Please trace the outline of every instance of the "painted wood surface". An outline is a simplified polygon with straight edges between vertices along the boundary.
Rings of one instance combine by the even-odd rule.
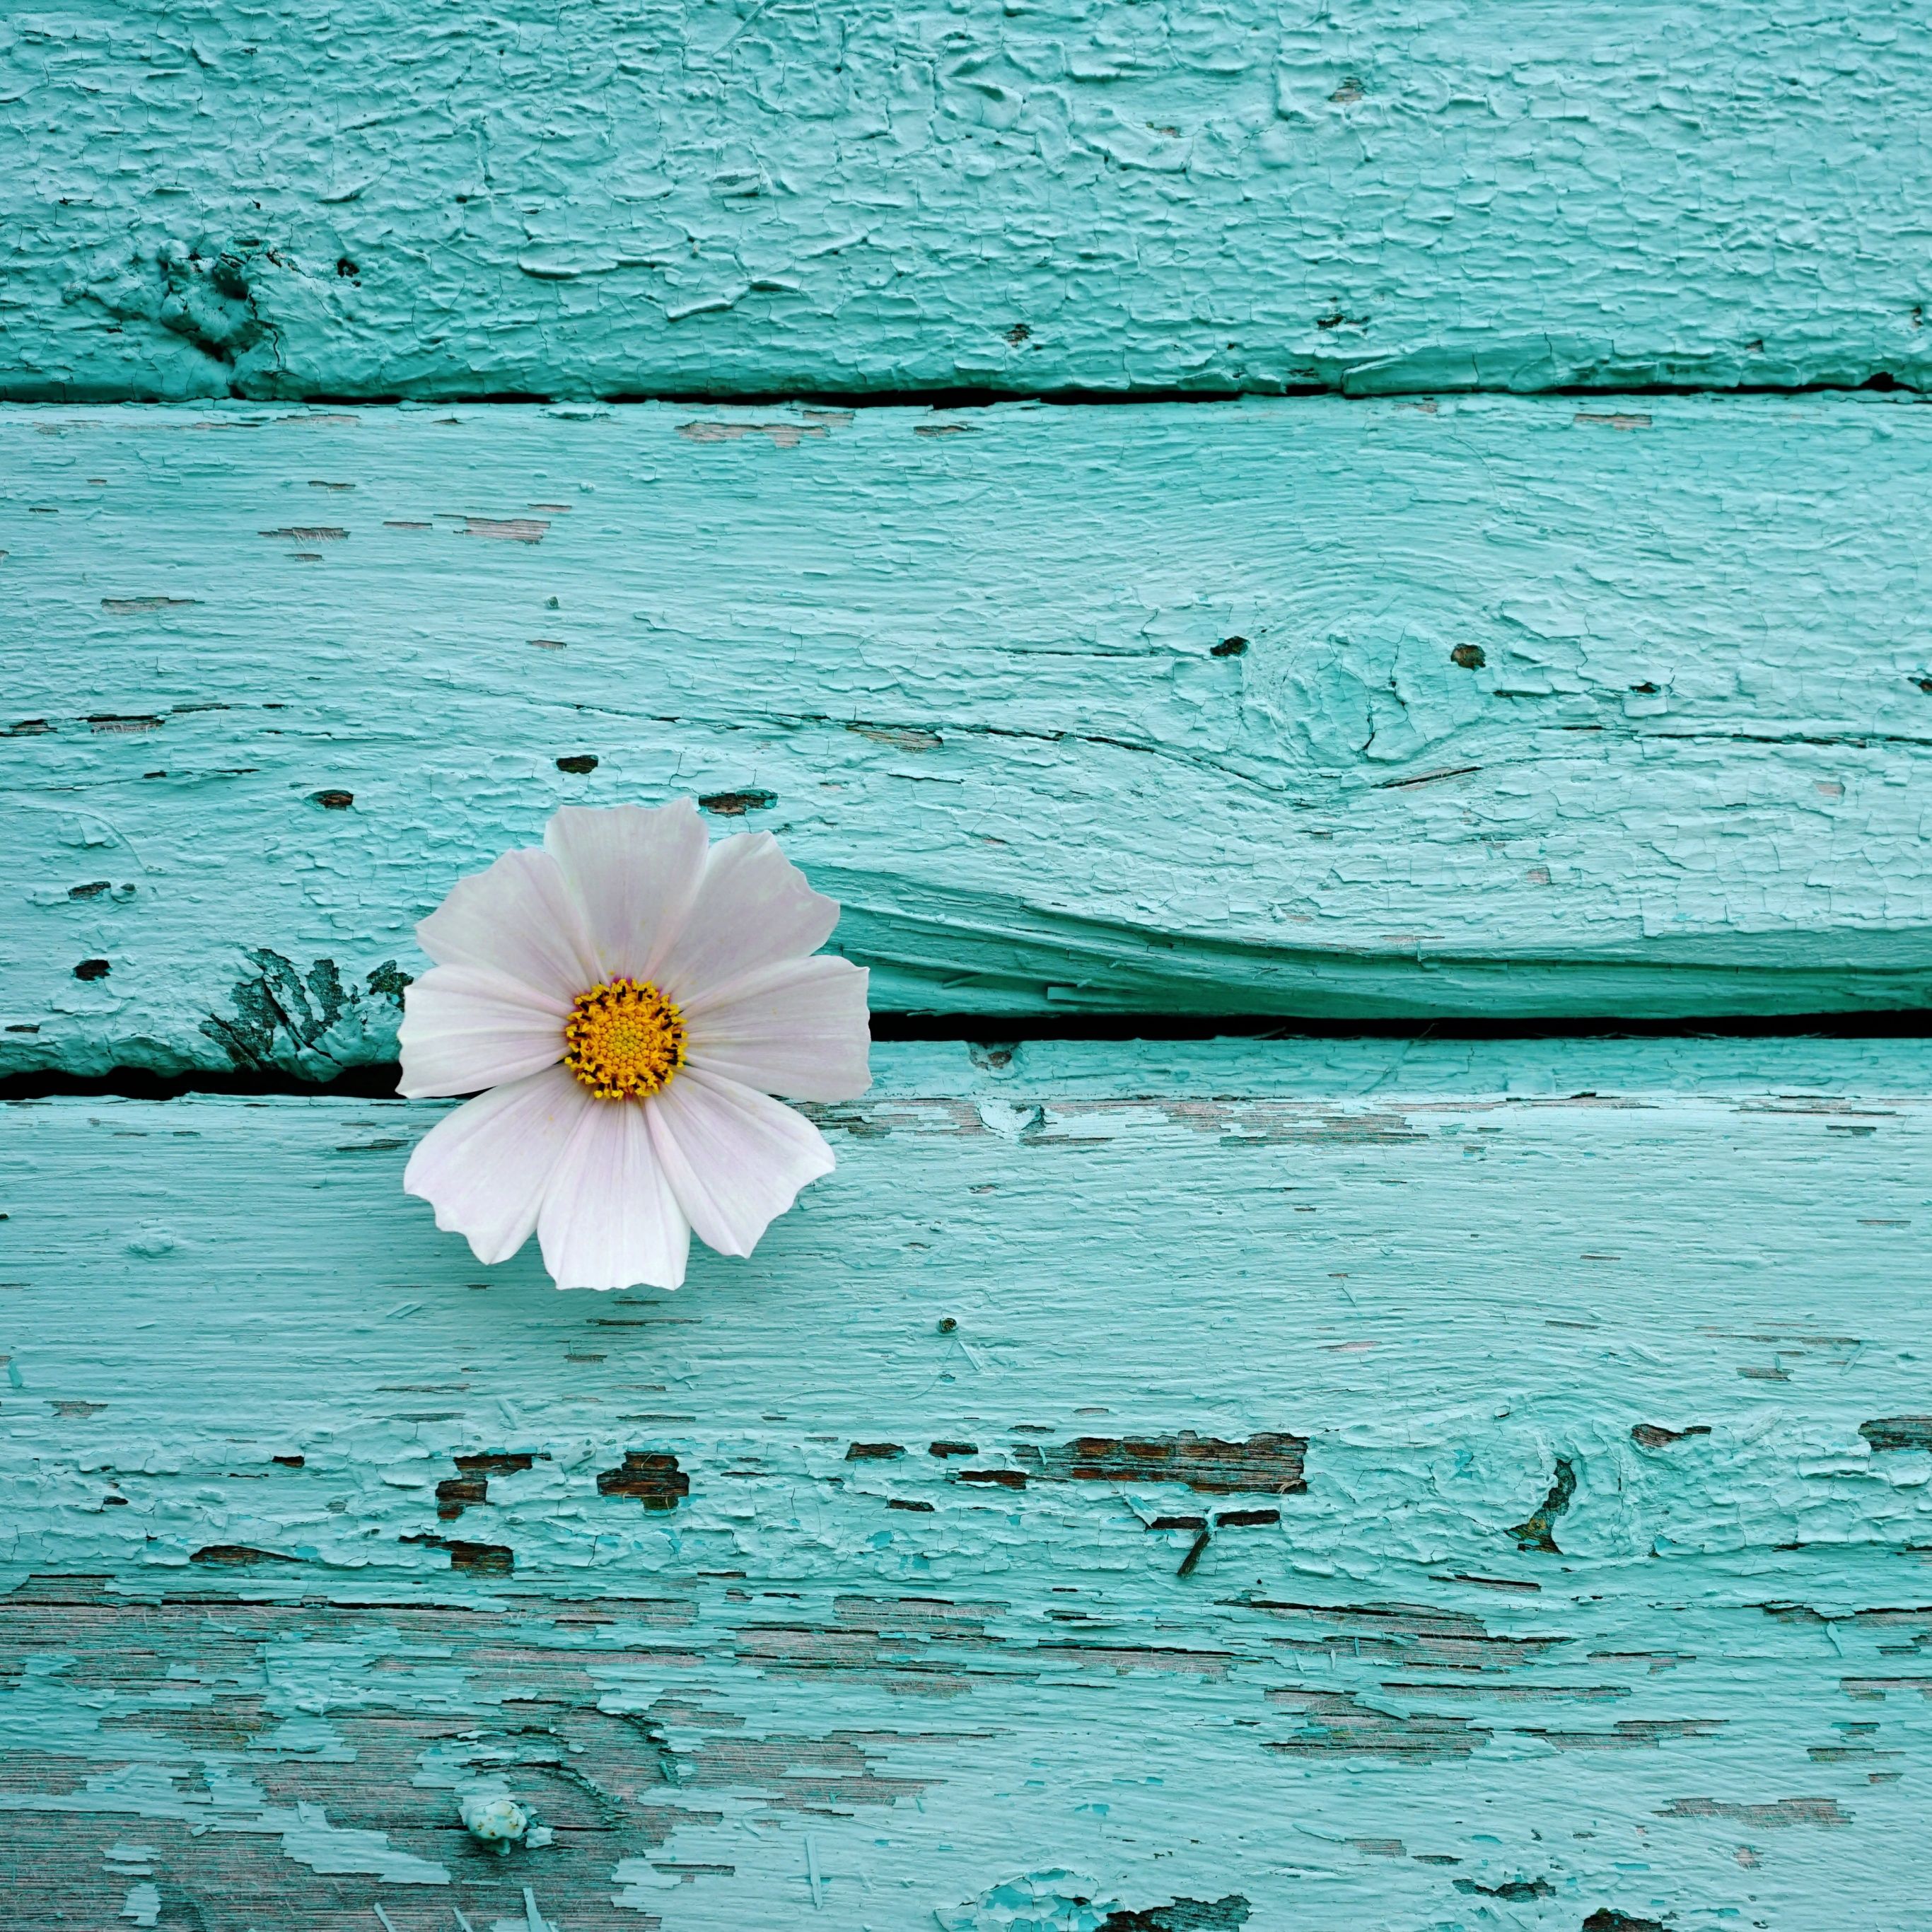
[[[1917,1835],[1932,1764],[1925,1229],[1932,1114],[1918,1043],[1610,1042],[889,1048],[871,1098],[823,1114],[842,1164],[746,1264],[701,1258],[685,1292],[560,1298],[529,1258],[485,1272],[397,1184],[434,1105],[287,1099],[16,1103],[4,1114],[0,1785],[16,1922],[238,1926],[263,1899],[303,1927],[487,1928],[1047,1928],[1060,1932],[1226,1928],[1900,1929],[1932,1916]],[[532,1803],[552,1841],[499,1860],[459,1828],[458,1796],[496,1784]]]
[[[1569,399],[929,411],[458,410],[454,412],[16,411],[0,422],[0,571],[11,651],[0,790],[10,866],[0,993],[7,1066],[334,1066],[388,1058],[413,926],[460,874],[536,837],[556,803],[699,796],[720,827],[767,826],[847,909],[837,943],[874,968],[876,1005],[943,1011],[1672,1015],[1932,1005],[1932,878],[1924,862],[1932,670],[1922,522],[1932,476],[1932,411],[1879,398],[1655,401],[1608,414]]]
[[[850,392],[964,386],[1006,391],[1531,388],[1924,382],[1932,364],[1922,221],[1932,189],[1932,26],[1895,0],[1489,6],[1466,0],[1111,6],[1097,0],[840,8],[754,1],[472,7],[363,0],[332,6],[86,0],[0,20],[0,393],[17,398]]]

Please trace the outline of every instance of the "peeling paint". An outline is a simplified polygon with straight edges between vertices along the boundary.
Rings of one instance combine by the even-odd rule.
[[[1086,1436],[1057,1446],[1018,1444],[1012,1454],[1037,1478],[1043,1480],[1172,1483],[1210,1495],[1248,1492],[1295,1494],[1306,1490],[1303,1471],[1307,1438],[1284,1432],[1266,1431],[1238,1442],[1198,1436],[1190,1430],[1172,1436],[1126,1439]]]
[[[1060,1869],[1006,1880],[984,1893],[972,1904],[934,1915],[944,1932],[1236,1932],[1247,1922],[1250,1908],[1246,1898],[1232,1894],[1211,1900],[1180,1898],[1163,1904],[1134,1908],[1102,1898],[1099,1884]]]
[[[1907,1450],[1932,1451],[1932,1415],[1898,1416],[1861,1424],[1858,1432],[1876,1453]]]
[[[1923,150],[1871,131],[1916,126],[1924,111],[1925,22],[1858,0],[1832,40],[1811,14],[1726,5],[1657,20],[1602,7],[1552,14],[1530,45],[1483,8],[1344,4],[1292,20],[1253,0],[1197,16],[925,3],[848,18],[809,8],[562,8],[536,42],[513,20],[375,5],[342,18],[320,44],[305,11],[282,3],[238,22],[206,0],[184,11],[150,0],[80,25],[30,16],[0,52],[16,236],[2,393],[25,398],[832,394],[920,388],[985,393],[1720,387],[1924,380],[1924,287],[1911,212],[1928,199]],[[216,107],[244,98],[256,117],[253,148],[238,159]],[[1641,418],[1609,408],[1577,434],[1604,437]],[[125,179],[103,153],[142,158]]]
[[[131,1765],[116,1771],[89,1774],[79,1789],[62,1795],[0,1791],[0,1812],[12,1814],[17,1834],[22,1814],[44,1814],[59,1817],[70,1832],[82,1817],[138,1817],[150,1822],[176,1821],[209,1833],[274,1836],[284,1855],[310,1871],[328,1875],[370,1874],[390,1885],[446,1886],[450,1874],[442,1864],[418,1858],[391,1846],[385,1833],[337,1826],[319,1806],[300,1802],[291,1807],[269,1803],[254,1780],[241,1774],[210,1769],[201,1793],[177,1791],[174,1780],[158,1768]]]
[[[390,960],[368,974],[362,990],[346,983],[332,958],[316,959],[304,974],[283,954],[260,948],[248,954],[254,970],[234,982],[230,1014],[210,1014],[200,1022],[200,1031],[222,1049],[233,1066],[249,1070],[278,1066],[322,1078],[346,1066],[373,1064],[388,1052],[401,1009],[402,992],[411,980]]]
[[[436,1484],[437,1516],[442,1520],[453,1521],[460,1518],[466,1508],[488,1502],[490,1478],[530,1470],[536,1457],[530,1453],[490,1451],[460,1453],[453,1458],[459,1473],[456,1478],[443,1479]]]
[[[1890,1850],[1916,1828],[1915,1766],[1932,1745],[1932,1609],[1918,1585],[1932,1502],[1910,1432],[1922,1398],[1926,1287],[1916,1246],[1931,1123],[1916,1041],[1646,1041],[903,1043],[883,1046],[824,1189],[746,1263],[704,1258],[679,1296],[558,1297],[534,1259],[486,1271],[394,1186],[409,1143],[442,1108],[344,1098],[77,1099],[13,1106],[0,1157],[8,1380],[0,1383],[0,1735],[18,1916],[112,1923],[137,1883],[213,1921],[269,1897],[291,1922],[413,1921],[434,1895],[480,1927],[541,1917],[778,1932],[822,1908],[828,1922],[1190,1928],[1328,1921],[1475,1926],[1486,1913],[1688,1926],[1775,1888],[1780,1932],[1828,1932],[1924,1904]],[[511,1793],[554,1835],[499,1858],[462,1829],[464,1795]]]
[[[886,1011],[1540,1016],[1820,1012],[1932,1004],[1932,909],[1921,878],[1920,775],[1932,728],[1914,637],[1923,599],[1873,532],[1911,526],[1932,451],[1932,416],[1897,398],[1659,399],[1640,434],[1578,430],[1564,400],[1445,398],[1435,414],[1369,401],[982,411],[938,464],[915,410],[862,410],[825,439],[694,446],[678,408],[628,405],[584,422],[518,406],[335,420],[308,410],[0,414],[0,449],[49,517],[0,534],[16,624],[36,641],[14,681],[4,814],[20,874],[49,890],[14,909],[20,942],[0,965],[0,1006],[38,1033],[0,1033],[0,1070],[275,1066],[310,1078],[393,1057],[398,1005],[380,984],[418,969],[412,928],[453,878],[537,836],[554,806],[698,796],[718,830],[768,825],[844,910],[837,938]],[[404,562],[476,509],[506,525],[568,484],[573,512],[542,511],[542,542],[464,541],[461,568]],[[300,567],[260,530],[346,530]],[[300,517],[325,442],[337,525]],[[194,601],[194,608],[104,614],[102,590]],[[70,887],[103,878],[139,889],[124,903],[70,901]],[[70,966],[100,956],[115,970],[82,1000]],[[270,634],[290,680],[257,674]],[[1665,646],[1694,610],[1696,648]]]
[[[1576,1490],[1577,1481],[1575,1462],[1569,1457],[1559,1456],[1556,1460],[1554,1480],[1542,1504],[1523,1522],[1507,1532],[1522,1550],[1533,1550],[1550,1555],[1561,1554],[1553,1534],[1555,1522],[1568,1510]]]
[[[627,1450],[620,1466],[600,1473],[596,1480],[598,1494],[635,1498],[646,1511],[663,1513],[674,1510],[690,1492],[689,1475],[680,1468],[676,1455],[662,1452]]]

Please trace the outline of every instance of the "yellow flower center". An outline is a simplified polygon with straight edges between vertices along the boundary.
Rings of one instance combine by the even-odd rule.
[[[575,1078],[602,1100],[641,1099],[659,1091],[684,1065],[687,1036],[681,1010],[653,985],[619,976],[577,996],[566,1026],[564,1063]]]

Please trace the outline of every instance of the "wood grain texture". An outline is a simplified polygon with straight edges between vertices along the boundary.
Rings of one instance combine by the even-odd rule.
[[[1235,1927],[1906,1930],[1932,1912],[1914,1838],[1932,1752],[1925,1256],[1932,1114],[1916,1045],[1603,1043],[890,1048],[871,1097],[825,1115],[842,1162],[746,1264],[700,1258],[686,1292],[559,1297],[528,1257],[486,1274],[397,1184],[433,1103],[59,1101],[8,1108],[2,1186],[1,1795],[20,1922],[238,1925],[257,1898],[308,1928],[448,1926],[523,1927],[523,1886],[560,1928],[886,1927],[1186,1932]],[[533,1803],[554,1840],[500,1863],[457,1828],[457,1796],[496,1781]]]
[[[1879,398],[1652,401],[1640,413],[1511,399],[932,412],[704,411],[15,412],[0,420],[0,580],[12,650],[0,793],[9,867],[0,970],[4,1066],[332,1068],[392,1057],[400,976],[418,969],[411,932],[456,877],[538,836],[555,804],[699,796],[718,828],[767,827],[847,909],[837,943],[874,969],[874,1004],[890,1010],[1670,1015],[1932,1005],[1932,875],[1924,863],[1932,668],[1924,554],[1910,543],[1932,477],[1932,411]]]
[[[473,8],[358,0],[327,8],[190,0],[82,3],[0,21],[0,394],[20,399],[830,393],[965,385],[1008,392],[1720,387],[1924,382],[1932,369],[1922,214],[1932,196],[1932,23],[1892,0],[1486,7],[1469,0],[1114,6],[1091,0],[845,8],[746,0]]]

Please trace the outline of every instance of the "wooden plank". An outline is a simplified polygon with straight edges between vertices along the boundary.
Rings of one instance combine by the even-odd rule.
[[[873,1096],[826,1116],[842,1164],[744,1264],[700,1257],[686,1292],[559,1298],[528,1256],[487,1275],[398,1186],[406,1149],[438,1106],[326,1100],[52,1101],[5,1110],[0,1476],[5,1526],[0,1776],[16,1917],[98,1923],[148,1900],[166,1924],[238,1924],[268,1898],[284,1922],[334,1928],[519,1924],[523,1886],[565,1928],[894,1927],[1440,1927],[1907,1928],[1932,1914],[1925,1862],[1909,1856],[1932,1738],[1924,1247],[1932,1113],[1916,1044],[1607,1042],[888,1048]],[[458,1796],[493,1778],[535,1806],[554,1842],[499,1861],[460,1831]]]
[[[15,399],[830,393],[966,386],[1000,390],[1410,390],[1927,382],[1922,211],[1932,199],[1932,22],[1888,0],[1840,6],[1639,4],[1489,8],[1472,0],[1354,0],[1290,11],[1258,0],[1201,8],[979,0],[842,11],[746,0],[476,10],[354,0],[322,19],[289,0],[240,12],[215,0],[136,0],[0,22],[0,232],[7,250],[0,392]]]
[[[720,827],[767,826],[847,909],[838,942],[872,968],[879,1006],[942,1011],[1686,1015],[1932,1005],[1932,888],[1923,838],[1932,698],[1926,562],[1907,544],[1932,473],[1932,412],[1876,398],[1658,401],[1610,417],[1568,400],[843,412],[732,410],[12,412],[0,422],[0,573],[14,637],[0,800],[11,865],[0,1010],[6,1066],[281,1065],[313,1073],[393,1055],[398,976],[416,969],[412,928],[458,875],[538,835],[556,803],[700,796]]]

